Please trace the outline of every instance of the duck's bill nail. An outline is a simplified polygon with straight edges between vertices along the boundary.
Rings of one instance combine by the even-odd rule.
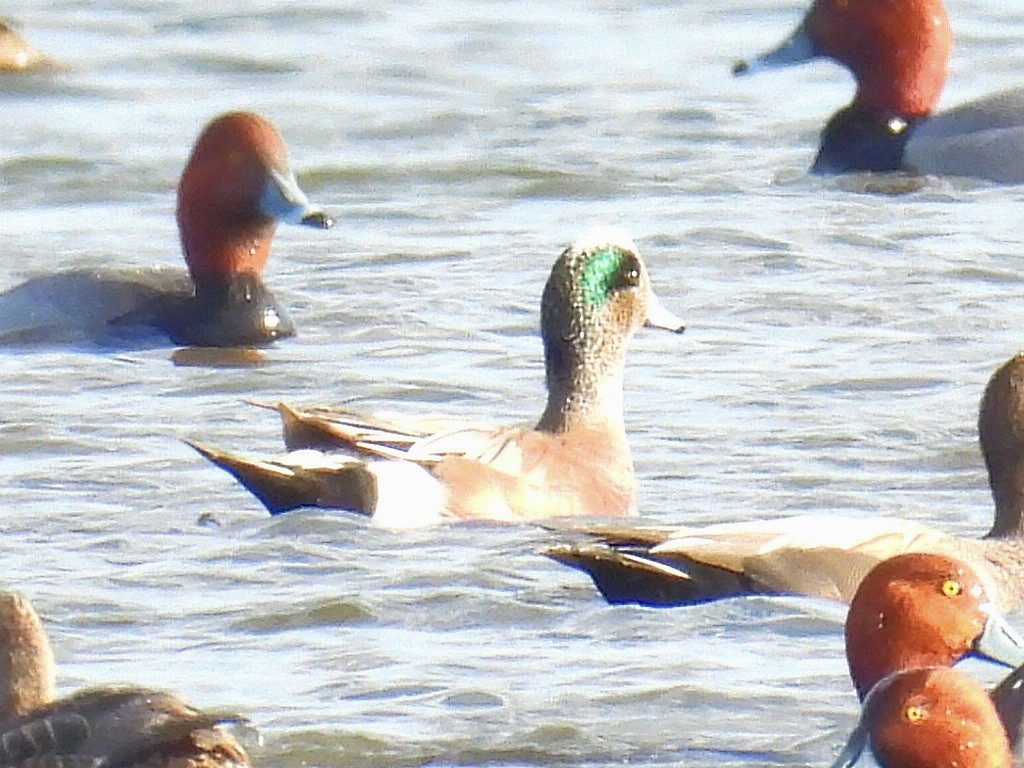
[[[869,733],[862,719],[857,725],[851,734],[847,742],[840,753],[832,764],[830,768],[849,768],[857,762],[867,745]]]
[[[682,333],[685,329],[685,325],[682,320],[664,307],[653,293],[648,297],[647,308],[647,316],[645,326],[664,329],[677,333]]]
[[[802,24],[790,37],[773,50],[763,53],[752,59],[738,61],[733,65],[732,72],[734,76],[752,74],[760,71],[780,68],[806,62],[815,57],[817,53],[814,43]]]
[[[260,200],[260,210],[266,215],[287,223],[327,228],[331,220],[318,208],[311,205],[295,179],[294,174],[289,171],[284,172],[271,168],[268,172],[268,179]]]
[[[302,217],[300,224],[306,226],[323,229],[330,229],[334,224],[334,220],[327,214],[320,210],[313,210]]]
[[[982,634],[975,640],[972,651],[977,655],[1010,667],[1017,667],[1024,664],[1024,639],[1007,621],[1003,614],[991,604],[986,604],[981,607],[987,618]]]

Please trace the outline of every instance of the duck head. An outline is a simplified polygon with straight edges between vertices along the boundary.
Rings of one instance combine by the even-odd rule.
[[[54,659],[48,636],[37,613],[29,601],[19,594],[0,590],[0,720],[32,711],[51,701],[55,693]]]
[[[597,228],[587,232],[562,253],[553,266],[542,295],[541,330],[544,346],[548,393],[547,408],[537,428],[542,431],[563,432],[576,424],[597,425],[622,422],[622,391],[626,346],[637,330],[646,325],[679,333],[685,330],[683,322],[662,306],[652,289],[646,267],[635,244],[621,229]]]
[[[891,673],[916,667],[950,666],[966,656],[975,655],[1014,667],[1024,663],[1024,642],[989,599],[981,580],[967,564],[943,555],[915,553],[895,556],[876,565],[862,581],[851,603],[845,626],[846,650],[850,673],[859,696],[863,699],[875,684]]]
[[[924,117],[934,109],[946,79],[953,38],[942,0],[815,0],[794,32],[777,47],[750,60],[738,62],[732,70],[737,75],[802,63],[818,57],[830,58],[849,68],[857,80],[857,90],[852,107],[872,114],[906,118]]]

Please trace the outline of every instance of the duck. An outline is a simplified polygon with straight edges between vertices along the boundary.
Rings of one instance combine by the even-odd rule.
[[[0,764],[13,767],[52,766],[59,768],[247,768],[251,765],[247,752],[223,726],[244,721],[236,715],[217,715],[199,711],[167,692],[135,686],[118,686],[90,688],[56,699],[54,660],[47,632],[30,601],[19,593],[0,589]]]
[[[865,574],[879,561],[904,552],[929,552],[952,555],[970,564],[979,574],[994,602],[1005,611],[1024,606],[1024,353],[1017,354],[992,373],[979,408],[979,439],[995,507],[994,524],[981,540],[955,536],[923,523],[888,517],[867,518],[812,515],[719,524],[702,527],[650,526],[616,523],[554,525],[561,535],[570,534],[583,539],[549,546],[543,552],[556,561],[587,573],[608,602],[673,607],[750,594],[786,594],[816,596],[849,603]]]
[[[9,20],[0,18],[0,73],[14,73],[46,71],[56,69],[54,62],[30,44],[18,33],[14,23]]]
[[[948,556],[911,552],[882,561],[865,576],[852,599],[843,629],[849,672],[863,706],[860,719],[834,766],[851,767],[869,745],[883,768],[904,768],[949,765],[949,756],[956,756],[959,765],[1014,766],[1014,752],[1020,748],[1020,694],[1009,694],[1024,667],[1024,641],[992,603],[981,580],[969,565]],[[990,693],[954,665],[968,656],[976,656],[1016,668],[999,687]]]
[[[1024,88],[1016,87],[977,99],[947,111],[935,112],[947,75],[952,47],[952,32],[942,0],[815,0],[794,32],[776,48],[733,66],[734,75],[744,75],[828,57],[849,69],[857,81],[853,101],[830,118],[824,129],[811,173],[826,175],[862,172],[906,171],[913,174],[970,177],[1006,184],[1024,183]]]
[[[881,768],[947,768],[952,765],[958,768],[1012,768],[1016,765],[1006,732],[991,700],[981,685],[962,671],[946,667],[924,667],[893,674],[879,684],[865,703],[858,723],[832,768],[852,768],[868,747]]]
[[[624,516],[637,514],[635,473],[624,425],[623,394],[626,348],[631,337],[645,325],[681,334],[685,324],[658,301],[638,248],[623,229],[600,226],[584,233],[557,258],[544,288],[541,303],[541,326],[548,393],[546,407],[535,427],[500,428],[466,421],[386,419],[330,409],[300,409],[279,403],[288,455],[270,460],[252,460],[194,441],[187,441],[200,454],[235,477],[275,515],[300,507],[340,508],[370,516],[375,523],[390,528],[418,527],[456,520],[522,521],[559,516]]]
[[[877,684],[891,673],[918,667],[951,666],[973,655],[1014,669],[1024,663],[1024,640],[993,602],[983,579],[969,564],[954,557],[931,553],[904,553],[881,561],[870,570],[861,581],[850,603],[844,625],[844,638],[849,674],[861,702]]]
[[[256,113],[239,111],[220,115],[207,124],[197,139],[177,187],[176,217],[187,271],[176,268],[96,269],[69,270],[34,277],[0,295],[0,343],[19,344],[91,340],[107,347],[152,341],[183,346],[220,347],[261,346],[295,334],[295,326],[264,283],[262,276],[278,221],[328,230],[334,221],[320,208],[309,203],[288,165],[283,140],[270,122]]]

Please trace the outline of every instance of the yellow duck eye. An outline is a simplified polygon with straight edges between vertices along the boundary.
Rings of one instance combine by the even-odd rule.
[[[941,588],[944,595],[948,597],[957,597],[962,593],[963,589],[961,585],[958,581],[951,579],[944,581]]]
[[[908,722],[915,724],[924,721],[928,715],[928,711],[924,706],[918,705],[909,705],[904,711],[904,715]]]

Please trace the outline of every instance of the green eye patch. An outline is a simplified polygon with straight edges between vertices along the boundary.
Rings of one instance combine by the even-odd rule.
[[[580,280],[584,304],[589,307],[599,307],[604,303],[611,289],[618,286],[621,281],[620,275],[624,254],[619,248],[604,248],[595,251],[589,256],[583,266]]]

